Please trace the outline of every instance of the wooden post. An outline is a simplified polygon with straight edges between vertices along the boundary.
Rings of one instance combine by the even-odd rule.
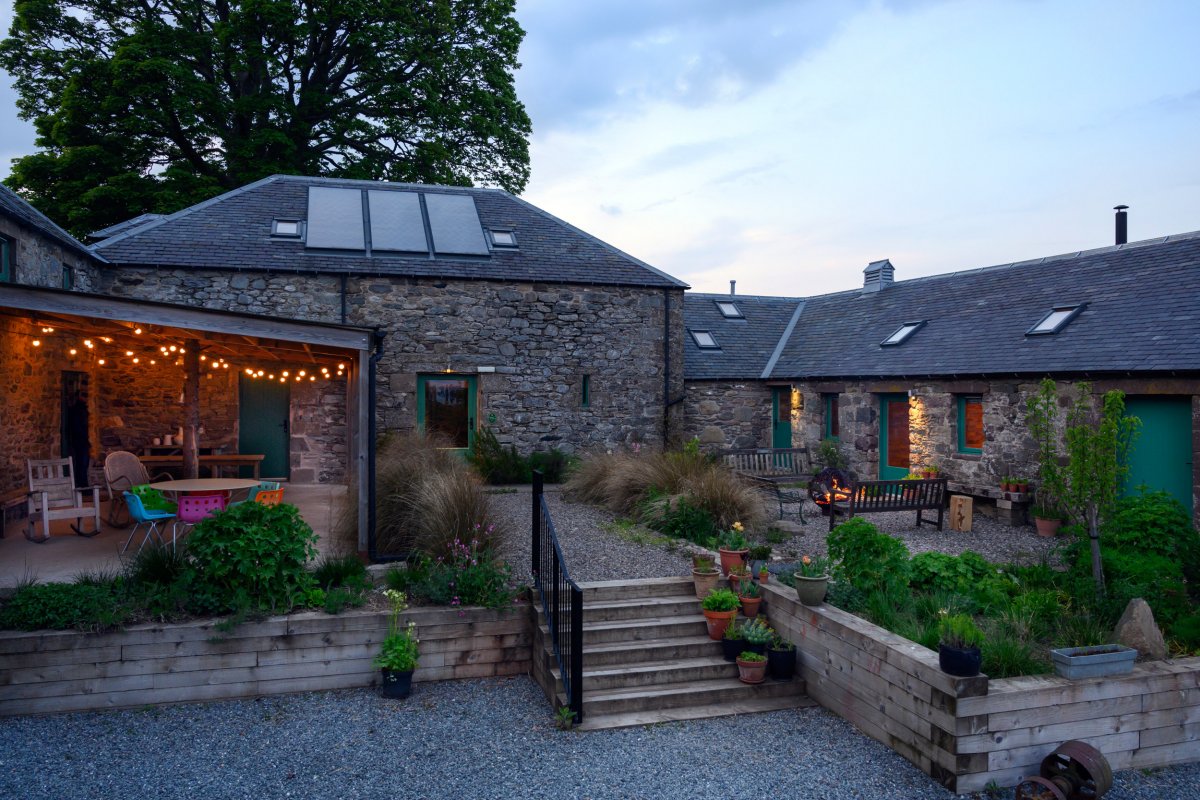
[[[971,532],[973,522],[973,499],[967,496],[953,495],[950,499],[950,519],[949,526],[951,530],[963,532]]]
[[[200,346],[198,340],[187,340],[184,355],[185,380],[184,389],[184,433],[182,445],[183,457],[183,475],[185,479],[199,478],[198,432],[200,420],[199,398]]]

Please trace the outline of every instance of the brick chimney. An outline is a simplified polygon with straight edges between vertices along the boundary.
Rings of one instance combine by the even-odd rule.
[[[863,293],[876,292],[885,288],[894,282],[894,267],[888,259],[872,262],[864,269],[864,276]]]

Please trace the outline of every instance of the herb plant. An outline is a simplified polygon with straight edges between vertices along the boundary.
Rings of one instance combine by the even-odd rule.
[[[702,600],[702,608],[707,611],[722,612],[736,611],[739,608],[740,602],[737,596],[731,590],[724,588],[718,588],[713,590]]]
[[[404,593],[394,590],[386,590],[384,594],[391,604],[391,617],[389,623],[389,632],[381,645],[381,653],[372,661],[375,667],[392,671],[405,672],[414,670],[419,660],[419,640],[416,636],[416,624],[410,620],[405,626],[401,624],[401,614],[407,607],[407,599]]]

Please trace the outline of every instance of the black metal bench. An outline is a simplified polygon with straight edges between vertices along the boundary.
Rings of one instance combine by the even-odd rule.
[[[780,519],[785,517],[784,505],[794,505],[798,507],[799,522],[804,525],[803,504],[808,498],[806,486],[812,472],[808,448],[777,448],[735,449],[720,451],[718,455],[722,463],[749,480],[778,503]],[[804,484],[793,487],[788,484]]]
[[[923,519],[923,510],[937,510],[936,527],[942,531],[947,492],[947,478],[922,480],[899,480],[851,481],[847,499],[834,501],[830,506],[829,516],[830,520],[829,529],[833,531],[839,515],[851,518],[859,514],[916,510],[917,514],[916,523],[918,527],[923,523],[933,524],[933,520]]]

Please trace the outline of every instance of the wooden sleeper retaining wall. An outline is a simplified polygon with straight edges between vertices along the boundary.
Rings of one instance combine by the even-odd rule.
[[[378,682],[379,670],[371,664],[388,629],[389,612],[352,611],[338,615],[306,612],[241,624],[228,633],[217,632],[211,619],[170,625],[143,625],[101,635],[67,631],[0,632],[0,716],[127,707],[370,686]],[[521,674],[529,671],[531,638],[528,607],[524,604],[504,609],[413,608],[403,616],[415,622],[422,655],[413,680],[425,681]]]
[[[959,793],[979,791],[991,781],[1009,787],[1026,775],[1037,774],[1041,760],[1060,743],[1076,738],[1098,747],[1115,769],[1155,767],[1200,760],[1200,658],[1138,664],[1129,676],[1070,681],[1053,675],[991,680],[984,676],[958,679],[939,670],[937,653],[827,604],[813,608],[802,606],[788,587],[767,585],[766,604],[772,625],[797,645],[799,665],[813,699],[906,758],[948,788]]]

